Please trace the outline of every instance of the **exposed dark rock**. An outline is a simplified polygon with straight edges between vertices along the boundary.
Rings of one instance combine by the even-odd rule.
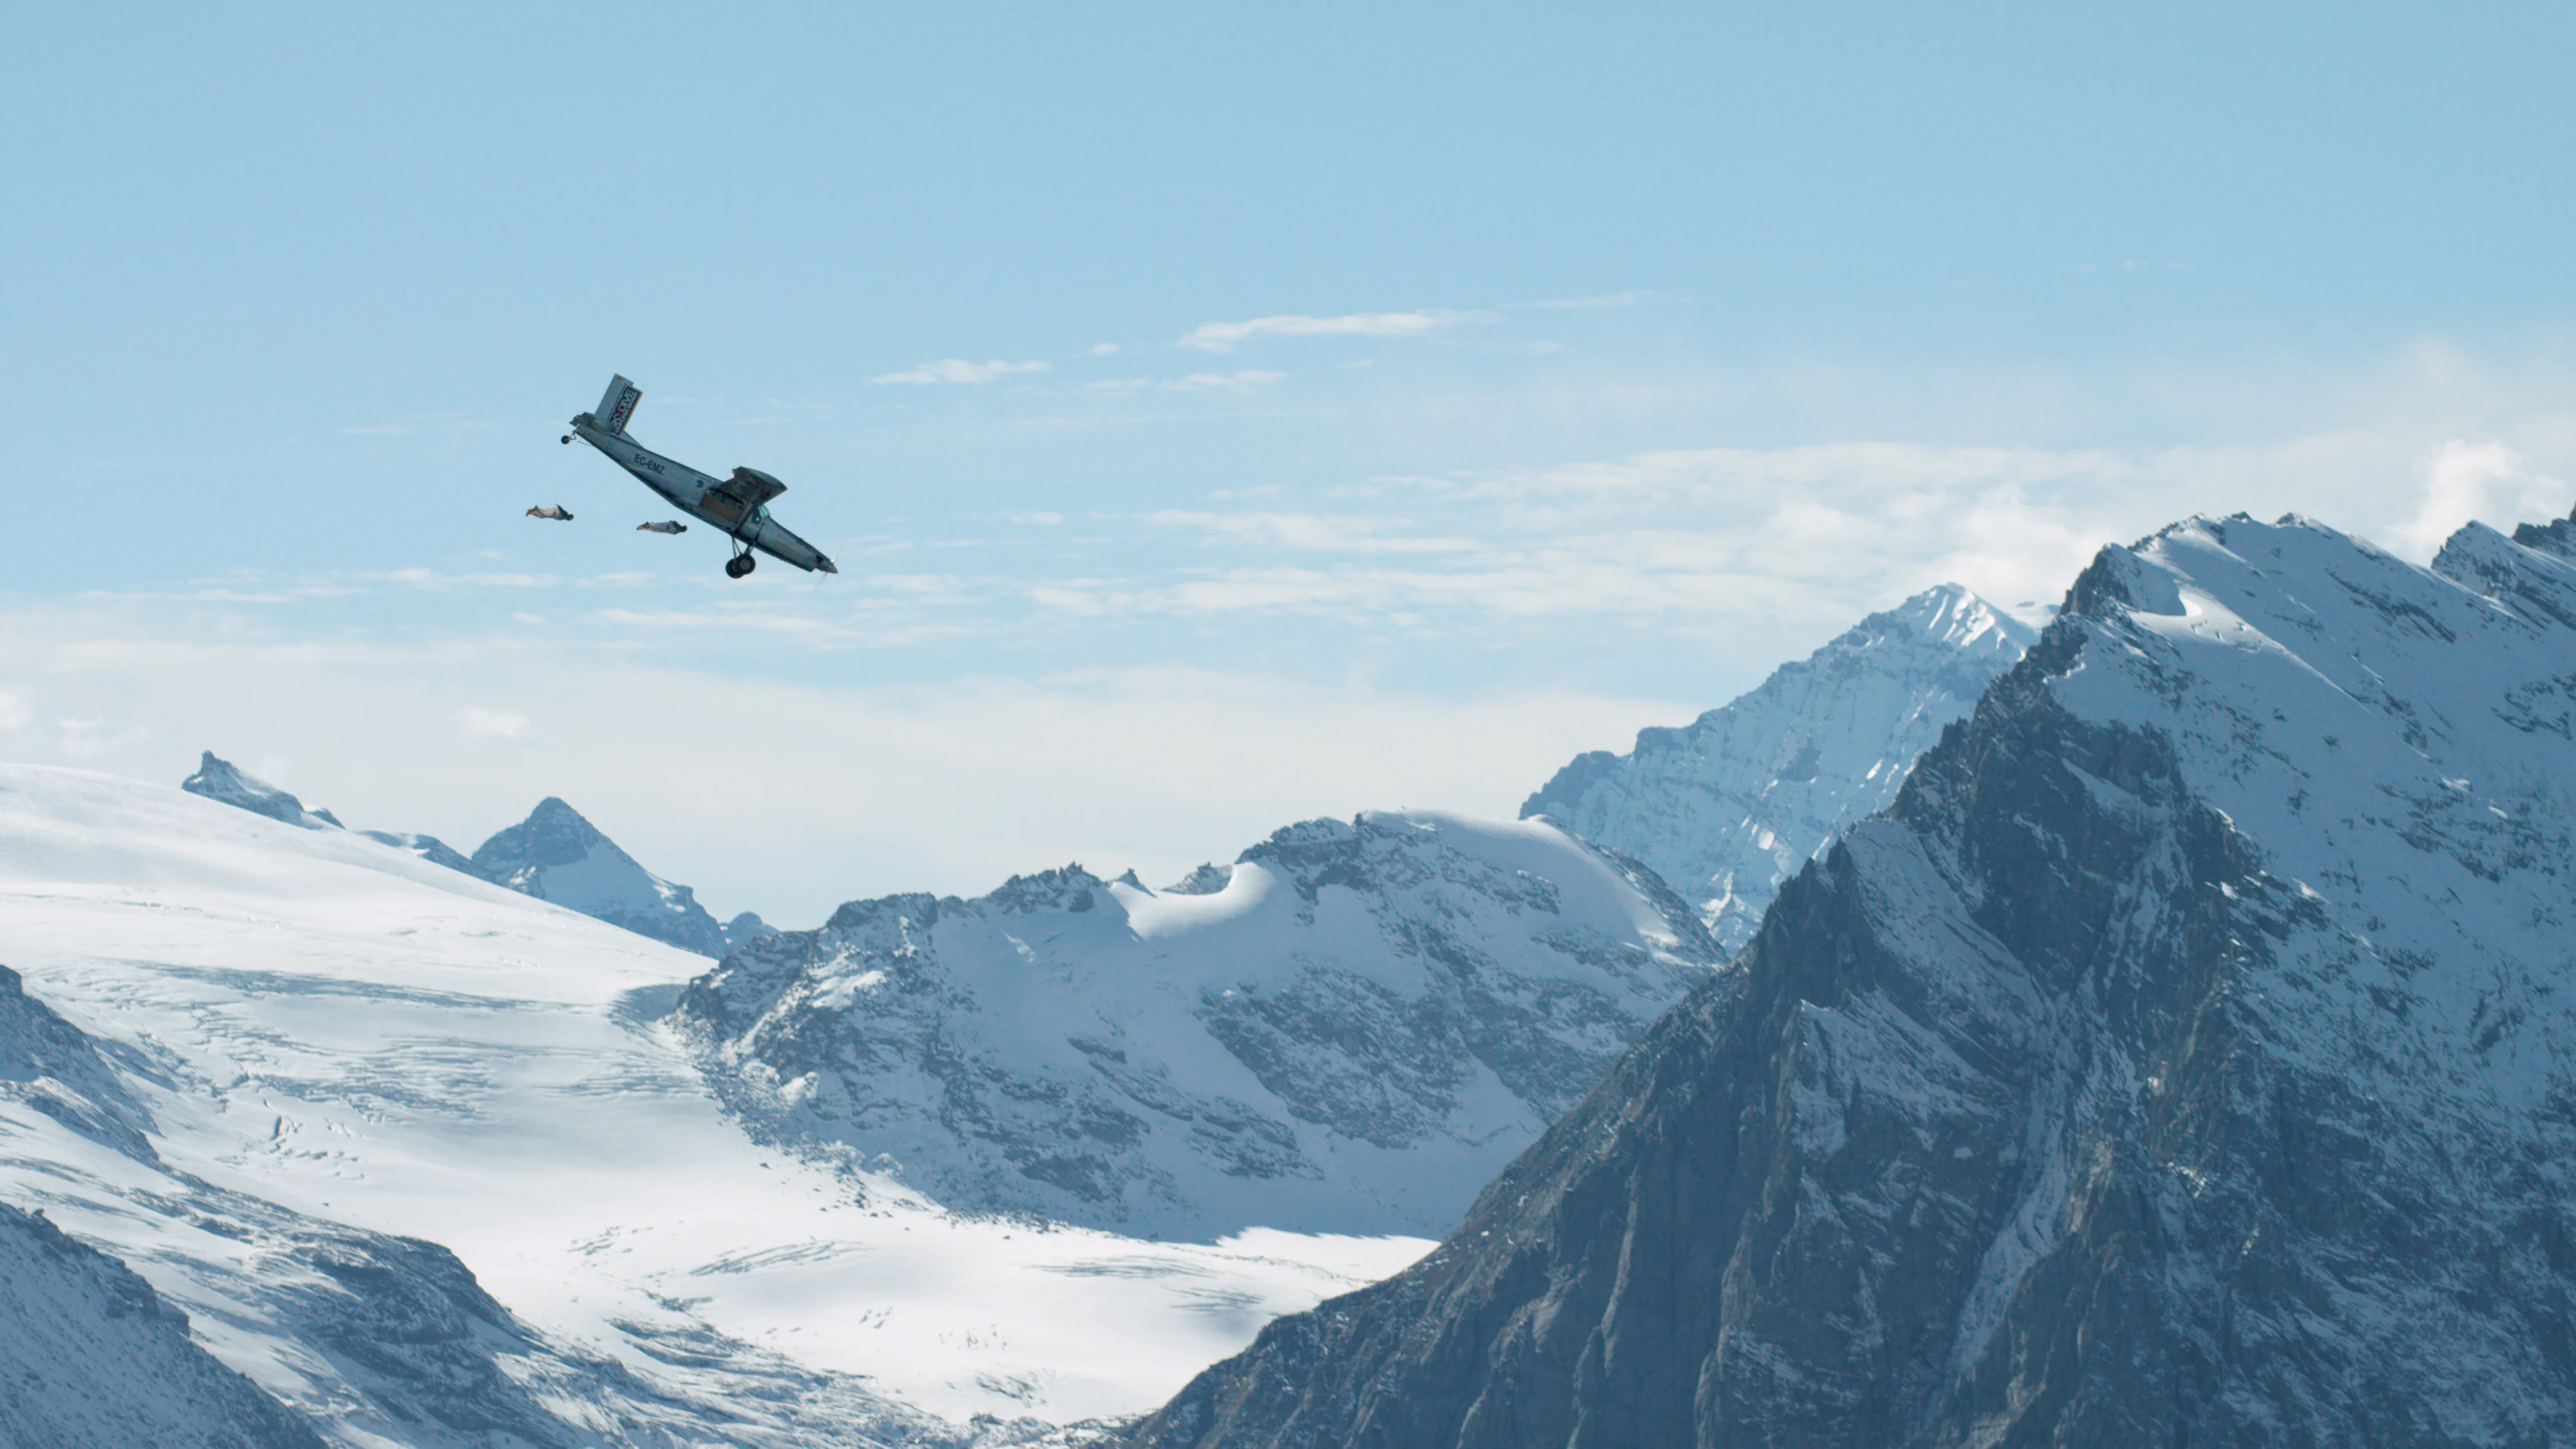
[[[2041,643],[1922,759],[1897,802],[1784,887],[1738,967],[1704,985],[1490,1187],[1439,1251],[1399,1277],[1267,1327],[1247,1353],[1208,1371],[1134,1433],[1139,1446],[1639,1447],[2527,1445],[2576,1441],[2576,1069],[2576,1017],[2566,1000],[2574,750],[2491,706],[2552,710],[2576,692],[2575,569],[2474,527],[2454,544],[2487,567],[2439,578],[2312,525],[2196,521],[2096,560]]]

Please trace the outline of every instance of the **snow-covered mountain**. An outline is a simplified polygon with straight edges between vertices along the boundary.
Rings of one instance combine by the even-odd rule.
[[[950,1206],[1016,1210],[1158,1236],[1203,1237],[1256,1224],[1315,1232],[1417,1232],[1443,1229],[1495,1171],[1587,1090],[1651,1021],[1721,958],[1690,910],[1647,872],[1539,822],[1486,822],[1432,813],[1376,813],[1289,827],[1243,853],[1218,888],[1210,870],[1164,894],[1071,867],[1016,879],[977,901],[909,894],[847,904],[820,930],[780,935],[739,951],[691,986],[674,1017],[703,1042],[710,1071],[763,1134],[787,1142],[832,1144],[900,1167],[907,1181]]]
[[[494,834],[474,852],[470,862],[477,873],[506,887],[704,956],[720,957],[741,944],[772,933],[756,914],[744,913],[722,926],[698,903],[691,889],[652,874],[559,797],[544,798],[523,822]]]
[[[1144,1409],[1276,1314],[1393,1270],[1427,1244],[1256,1232],[1202,1247],[944,1213],[893,1182],[790,1157],[747,1139],[660,1017],[707,961],[341,830],[301,828],[164,788],[78,771],[0,766],[0,916],[14,973],[0,973],[0,1205],[33,1214],[143,1278],[151,1301],[86,1257],[8,1285],[53,1337],[0,1340],[0,1401],[61,1418],[61,1394],[13,1402],[28,1367],[69,1395],[120,1382],[167,1390],[168,1434],[102,1427],[89,1442],[178,1443],[224,1415],[222,1380],[173,1346],[189,1341],[333,1443],[354,1446],[968,1446],[1067,1437],[1051,1425]],[[0,1265],[51,1240],[15,1218],[0,1226]],[[133,1320],[152,1300],[186,1315],[184,1339]]]
[[[1249,1353],[1206,1374],[1136,1436],[1147,1446],[1989,1445],[2532,1445],[2576,1442],[2576,955],[2576,573],[2562,539],[2463,528],[2427,570],[2297,518],[2268,526],[2243,517],[2191,521],[2096,558],[2040,641],[1919,764],[1888,813],[1858,826],[1783,889],[1745,955],[1664,1020],[1593,1096],[1496,1181],[1444,1247],[1399,1278],[1266,1329]]]
[[[548,797],[521,823],[494,834],[469,858],[433,836],[372,830],[357,833],[437,865],[507,887],[704,956],[721,957],[734,947],[774,932],[756,913],[744,912],[721,925],[695,900],[693,890],[653,875],[560,798]],[[330,811],[307,809],[296,796],[206,751],[198,771],[181,784],[183,790],[304,829],[342,829],[342,824]]]
[[[1749,939],[1779,886],[1851,824],[1887,806],[1916,758],[1936,741],[1944,725],[1965,717],[1984,687],[2019,659],[2033,637],[2029,629],[1959,585],[1943,584],[1864,620],[1804,660],[1783,665],[1754,690],[1682,727],[1643,729],[1629,755],[1596,750],[1575,758],[1521,807],[1522,818],[1541,816],[1642,861],[1693,902],[1729,956]]]

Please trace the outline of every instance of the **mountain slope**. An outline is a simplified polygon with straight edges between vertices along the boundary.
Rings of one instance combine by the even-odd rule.
[[[2576,994],[2568,991],[2576,761],[2576,566],[2472,524],[2427,572],[2314,524],[2192,520],[2096,560],[2040,642],[1919,765],[1896,801],[1786,886],[1737,969],[1705,986],[1489,1190],[1445,1246],[1406,1275],[1272,1327],[1142,1426],[1138,1444],[1492,1446],[2541,1445],[2576,1437]]]
[[[1393,1270],[1428,1244],[1254,1234],[1206,1247],[952,1216],[868,1172],[804,1163],[747,1140],[659,1017],[707,961],[340,830],[299,828],[170,789],[76,771],[0,765],[0,910],[16,975],[0,985],[0,1204],[33,1212],[142,1275],[209,1353],[345,1445],[472,1449],[501,1445],[957,1446],[1008,1443],[1075,1420],[1145,1409],[1274,1316]]]
[[[1696,905],[1728,955],[1748,940],[1779,886],[1851,823],[1875,813],[1891,801],[1914,760],[2030,645],[2032,632],[1961,586],[1946,583],[1866,619],[1804,660],[1784,665],[1754,690],[1682,727],[1642,730],[1630,755],[1593,751],[1572,761],[1521,807],[1522,818],[1543,815],[1645,863]]]
[[[190,1341],[186,1316],[164,1303],[148,1284],[116,1261],[71,1239],[41,1216],[0,1204],[0,1376],[0,1441],[18,1449],[91,1449],[111,1445],[151,1445],[158,1449],[322,1449],[312,1429]]]
[[[1288,827],[1244,853],[1219,890],[1160,894],[1070,868],[1015,880],[978,901],[904,895],[846,905],[821,929],[762,941],[693,984],[674,1018],[704,1042],[709,1070],[764,1134],[899,1162],[909,1182],[952,1206],[1019,1210],[1150,1235],[1201,1237],[1257,1224],[1313,1232],[1437,1232],[1511,1155],[1586,1091],[1651,1020],[1719,959],[1690,911],[1647,873],[1539,823],[1482,822],[1431,813],[1377,813]]]

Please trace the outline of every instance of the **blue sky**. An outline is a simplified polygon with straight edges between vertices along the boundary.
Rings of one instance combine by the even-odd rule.
[[[1065,858],[1172,872],[1302,816],[1405,803],[1507,813],[1563,756],[1714,705],[1871,610],[1947,577],[2035,610],[2095,548],[2194,510],[2303,511],[2420,555],[2460,518],[2566,511],[2574,493],[2575,104],[2554,68],[2576,45],[2564,8],[2391,6],[1293,7],[21,7],[1,13],[0,401],[16,526],[0,550],[0,754],[176,779],[210,745],[363,822],[476,839],[557,791],[719,907],[806,918],[846,895],[968,889]],[[556,434],[617,369],[645,386],[637,436],[700,467],[760,466],[790,483],[779,513],[845,565],[820,584],[778,566],[729,584],[713,540],[642,535],[643,492]]]

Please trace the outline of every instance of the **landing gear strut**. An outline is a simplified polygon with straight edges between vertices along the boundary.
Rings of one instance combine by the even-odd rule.
[[[725,566],[725,573],[731,578],[740,579],[752,573],[756,565],[755,555],[746,550],[733,556]]]

